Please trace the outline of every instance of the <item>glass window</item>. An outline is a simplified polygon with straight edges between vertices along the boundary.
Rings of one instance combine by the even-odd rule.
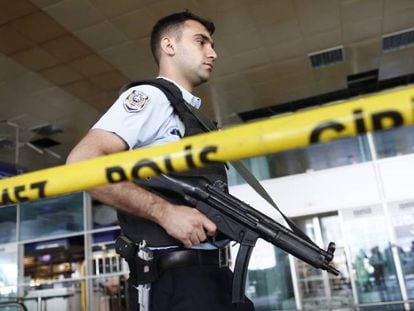
[[[117,214],[115,208],[111,207],[93,199],[92,204],[92,208],[93,228],[95,229],[108,227],[117,226],[118,224]]]
[[[0,244],[14,242],[16,241],[16,206],[7,206],[3,207],[0,207]]]
[[[263,240],[259,239],[253,251],[249,264],[248,278],[246,286],[246,294],[254,303],[256,311],[287,310],[296,309],[293,286],[289,261],[287,253],[275,247],[271,244]]]
[[[32,240],[38,238],[49,237],[68,234],[82,231],[84,227],[83,214],[83,193],[77,193],[69,195],[33,202],[21,204],[20,209],[20,219],[21,223],[20,228],[20,240]]]
[[[382,131],[374,132],[373,135],[375,146],[377,152],[378,158],[383,158],[412,153],[414,153],[414,127],[410,126],[411,127],[401,127]]]
[[[127,286],[127,281],[125,276],[113,276],[109,277],[105,277],[94,279],[92,284],[93,288],[93,293],[91,301],[92,306],[87,309],[94,311],[109,310],[130,310],[127,306],[128,295]]]
[[[343,218],[344,228],[344,232],[349,248],[352,267],[358,298],[359,304],[370,303],[377,303],[401,300],[402,298],[398,281],[396,274],[395,264],[393,256],[392,245],[386,229],[387,225],[381,205],[377,205],[345,210],[341,211]]]
[[[304,173],[310,170],[319,170],[359,163],[370,160],[370,156],[367,142],[365,136],[355,137],[335,140],[328,143],[316,144],[303,149],[298,149],[272,154],[267,157],[269,162],[270,174],[272,178],[295,174]]]
[[[26,244],[24,246],[24,273],[25,283],[30,283],[33,288],[39,289],[48,288],[48,282],[56,280],[75,278],[79,278],[83,275],[84,253],[84,236],[77,236]]]
[[[97,244],[113,244],[118,236],[120,235],[121,231],[122,230],[109,230],[111,231],[106,231],[95,233],[92,236],[92,242],[94,245]]]
[[[82,306],[85,306],[85,293],[84,282],[74,281],[69,281],[61,282],[56,281],[48,283],[41,288],[37,288],[32,286],[24,286],[25,297],[22,299],[28,311],[29,310],[56,310],[60,311],[73,310],[87,310]],[[101,310],[107,310],[106,308]]]
[[[332,141],[328,143],[318,144],[312,145],[306,148],[290,150],[260,157],[243,160],[243,162],[255,176],[259,180],[274,178],[296,174],[342,166],[368,161],[372,158],[370,154],[366,136],[356,136],[358,137],[346,138]],[[236,185],[245,183],[243,179],[231,168],[229,172],[229,185]]]
[[[95,275],[101,275],[120,272],[127,271],[127,266],[125,261],[116,253],[115,248],[115,242],[116,238],[120,235],[121,231],[119,230],[111,230],[92,234],[92,273]]]
[[[339,219],[338,215],[330,215],[328,216],[317,216],[304,218],[296,220],[295,223],[314,241],[319,245],[326,250],[330,242],[335,242],[337,247],[335,253],[334,262],[337,269],[341,272],[341,276],[336,276],[315,268],[308,264],[300,260],[295,260],[297,269],[300,295],[304,310],[320,310],[351,307],[354,303],[350,279],[346,259],[342,234],[340,230]]]
[[[264,155],[260,157],[245,159],[241,161],[252,174],[259,180],[269,179],[270,177],[268,163],[267,159]],[[232,165],[229,165],[228,176],[228,181],[229,185],[236,185],[245,183],[244,179],[240,175],[234,168]]]
[[[329,282],[329,293],[331,297],[330,306],[336,308],[342,308],[354,305],[354,301],[351,284],[350,273],[345,251],[345,243],[342,234],[339,217],[338,215],[331,215],[325,216],[319,218],[321,230],[324,249],[327,249],[330,242],[334,242],[336,245],[336,249],[334,255],[334,265],[340,272],[340,276],[335,276],[331,274],[328,274]]]
[[[4,245],[0,246],[0,301],[9,300],[8,298],[15,297],[17,296],[17,280],[18,274],[17,245]]]

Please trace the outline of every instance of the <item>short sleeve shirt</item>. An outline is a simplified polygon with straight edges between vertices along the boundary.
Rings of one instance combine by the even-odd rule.
[[[173,107],[163,92],[156,87],[149,85],[139,85],[128,89],[121,94],[115,102],[109,109],[92,128],[105,130],[114,133],[124,140],[131,149],[162,144],[177,141],[184,135],[185,131],[184,125],[175,112]],[[201,104],[201,99],[193,95],[173,81],[169,80],[177,85],[183,94],[184,100],[198,109]]]

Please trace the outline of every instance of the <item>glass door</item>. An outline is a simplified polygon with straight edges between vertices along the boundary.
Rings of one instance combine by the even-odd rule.
[[[394,250],[394,254],[397,253],[399,263],[401,267],[407,293],[408,299],[413,300],[414,298],[414,201],[405,201],[401,202],[390,203],[388,207],[396,242],[393,246]],[[414,310],[414,303],[410,303],[410,310]]]
[[[246,294],[254,303],[256,311],[292,310],[296,310],[296,306],[290,266],[288,254],[282,250],[263,240],[259,239],[254,249],[249,263],[249,267],[246,285]]]
[[[375,205],[345,210],[341,210],[341,214],[343,218],[343,229],[349,249],[349,254],[352,266],[352,273],[355,284],[357,297],[360,310],[403,310],[403,306],[391,303],[403,300],[396,272],[395,264],[393,256],[392,244],[388,233],[386,220],[383,209],[381,205]]]
[[[326,249],[330,241],[336,242],[335,263],[336,267],[342,274],[338,276],[331,275],[324,271],[315,268],[299,260],[295,260],[301,302],[303,310],[310,310],[339,309],[351,306],[354,304],[350,279],[350,275],[346,259],[343,240],[340,228],[339,216],[335,214],[336,215],[314,216],[300,219],[295,222],[310,238],[322,248]]]

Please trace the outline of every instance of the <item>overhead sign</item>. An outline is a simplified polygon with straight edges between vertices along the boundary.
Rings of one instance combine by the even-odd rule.
[[[414,124],[414,86],[411,86],[338,103],[244,125],[236,126],[225,130],[189,137],[173,143],[118,153],[69,165],[60,166],[0,180],[0,205],[9,204],[86,190],[99,186],[129,180],[146,178],[162,173],[177,172],[203,166],[215,162],[223,162],[243,159],[306,146],[316,143],[362,134],[367,132]]]

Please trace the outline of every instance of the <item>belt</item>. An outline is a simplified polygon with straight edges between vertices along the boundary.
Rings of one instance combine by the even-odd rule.
[[[194,266],[216,266],[220,268],[227,267],[230,265],[230,251],[229,247],[219,248],[221,249],[209,250],[196,250],[198,249],[181,250],[175,251],[161,255],[157,259],[157,263],[159,274],[163,273],[165,270],[174,268]]]

